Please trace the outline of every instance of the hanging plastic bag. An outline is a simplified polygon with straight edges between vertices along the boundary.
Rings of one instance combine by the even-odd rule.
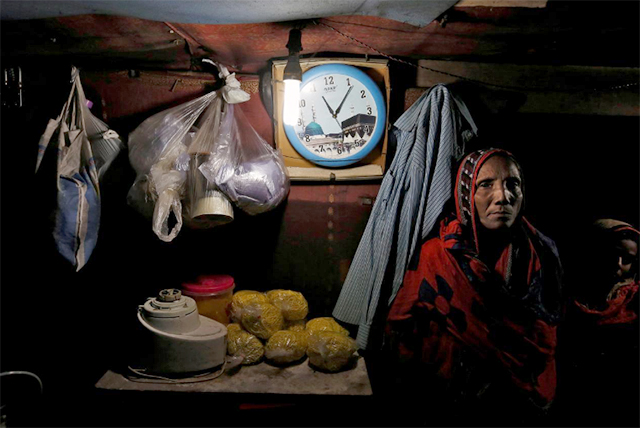
[[[100,196],[98,175],[87,131],[87,122],[92,120],[86,104],[86,99],[81,83],[78,69],[72,67],[72,86],[69,97],[60,114],[55,120],[51,119],[40,139],[36,170],[38,171],[47,148],[52,143],[57,145],[57,204],[53,234],[59,253],[78,270],[85,265],[96,245],[100,221]],[[111,154],[101,160],[103,169],[106,170],[106,163],[111,159]]]
[[[241,209],[251,215],[259,214],[273,209],[283,201],[288,194],[290,186],[288,174],[281,153],[273,148],[257,133],[246,119],[241,109],[226,103],[223,113],[214,151],[208,160],[200,165],[199,169],[206,178],[221,190]]]
[[[253,129],[239,110],[234,110],[232,104],[246,101],[251,97],[241,89],[238,80],[223,65],[204,59],[217,67],[226,84],[222,89],[150,117],[131,133],[129,140],[129,155],[131,164],[138,174],[128,194],[128,203],[142,213],[153,217],[153,230],[161,240],[168,242],[176,237],[184,223],[191,227],[212,227],[233,221],[233,207],[229,199],[233,200],[240,208],[254,215],[274,208],[288,194],[289,184],[282,158]],[[235,114],[239,116],[242,129],[238,129]],[[175,219],[174,225],[170,228],[170,219],[172,212]],[[219,170],[220,174],[211,173],[212,166]]]
[[[137,175],[127,197],[128,203],[144,215],[152,215],[152,229],[161,240],[168,242],[176,237],[182,226],[182,199],[184,195],[189,160],[184,155],[194,135],[190,131],[202,113],[217,96],[217,92],[211,92],[196,99],[153,115],[140,124],[129,136],[129,160]],[[169,219],[172,212],[175,219],[175,224],[170,228]]]
[[[85,122],[87,134],[90,142],[95,162],[99,181],[101,180],[111,164],[124,147],[124,145],[118,133],[110,128],[102,121],[93,115],[85,105]]]

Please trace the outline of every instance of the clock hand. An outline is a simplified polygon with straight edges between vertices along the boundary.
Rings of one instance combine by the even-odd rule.
[[[333,109],[332,109],[327,101],[323,95],[322,98],[324,101],[332,116],[333,117],[335,118],[336,117],[336,113],[334,113]]]
[[[349,94],[353,88],[353,86],[350,86],[342,101],[337,109],[336,109],[334,117],[336,117],[340,111]]]

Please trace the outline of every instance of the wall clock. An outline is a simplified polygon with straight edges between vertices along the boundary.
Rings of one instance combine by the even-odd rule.
[[[284,129],[288,139],[299,154],[311,162],[324,167],[341,167],[355,163],[364,158],[383,138],[386,125],[386,105],[382,92],[375,82],[363,71],[353,66],[342,64],[325,64],[311,68],[303,74],[297,120],[294,124],[284,124]]]

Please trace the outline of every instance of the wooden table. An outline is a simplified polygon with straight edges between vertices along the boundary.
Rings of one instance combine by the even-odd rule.
[[[308,359],[299,364],[282,368],[263,362],[257,365],[236,367],[227,371],[215,379],[193,383],[171,384],[132,381],[122,374],[109,369],[95,385],[105,417],[103,423],[107,426],[270,426],[374,426],[378,417],[377,410],[380,406],[374,405],[374,398],[364,359],[360,356],[351,369],[335,373],[326,373],[315,370],[309,366]]]
[[[359,357],[356,364],[352,369],[334,373],[326,373],[317,371],[310,367],[307,359],[299,364],[283,368],[274,366],[264,362],[256,365],[239,367],[239,370],[231,369],[215,379],[201,382],[178,384],[152,383],[131,381],[123,375],[110,370],[97,382],[96,387],[100,389],[113,390],[190,392],[211,393],[279,394],[304,395],[327,395],[368,396],[373,395],[364,359]]]

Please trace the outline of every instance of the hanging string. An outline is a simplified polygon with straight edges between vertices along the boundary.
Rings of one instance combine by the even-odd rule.
[[[412,63],[402,59],[391,56],[349,35],[322,21],[319,20],[314,22],[330,29],[353,42],[373,51],[382,56],[390,60],[404,64],[412,67],[419,68],[467,81],[483,85],[504,89],[520,91],[537,91],[544,92],[549,91],[549,88],[529,87],[522,87],[506,85],[495,84],[478,80],[455,74]],[[594,92],[612,90],[626,89],[634,86],[638,86],[639,82],[634,82],[605,88],[593,88],[589,90]],[[553,91],[560,92],[575,92],[575,90],[571,90],[553,89]]]

